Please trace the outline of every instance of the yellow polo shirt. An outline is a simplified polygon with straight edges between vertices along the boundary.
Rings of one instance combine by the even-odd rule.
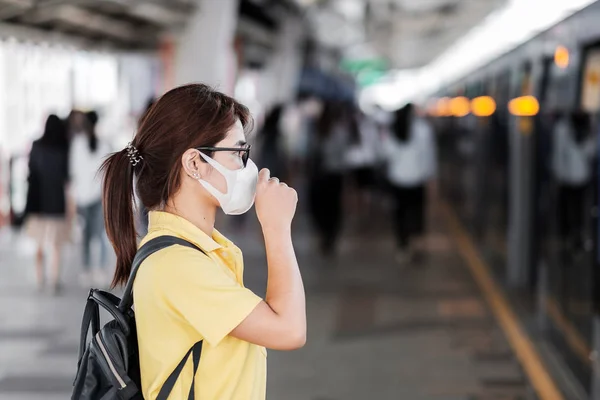
[[[262,347],[229,336],[230,332],[242,322],[262,300],[243,285],[243,263],[241,250],[215,230],[211,238],[187,220],[169,213],[151,212],[149,216],[149,232],[141,244],[162,235],[171,235],[185,239],[203,249],[207,255],[197,250],[177,245],[164,249],[152,255],[141,265],[134,283],[134,302],[139,345],[142,388],[145,400],[155,399],[165,381],[189,349],[199,340],[204,340],[203,350],[196,378],[195,399],[226,400],[264,400],[266,396],[266,350]],[[187,400],[192,379],[193,363],[190,357],[170,396],[169,400]]]

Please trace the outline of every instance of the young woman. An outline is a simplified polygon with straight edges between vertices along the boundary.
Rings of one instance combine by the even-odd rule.
[[[100,286],[108,285],[109,281],[105,273],[107,265],[108,246],[105,236],[102,209],[102,191],[100,179],[97,173],[104,159],[110,151],[107,143],[97,137],[95,128],[98,121],[97,112],[91,111],[85,114],[86,120],[81,124],[82,130],[75,131],[71,143],[70,154],[71,188],[78,210],[84,220],[83,239],[83,268],[81,280],[86,287],[93,283]],[[91,248],[93,239],[99,243],[100,255],[96,268],[92,270]]]
[[[36,271],[38,289],[42,290],[46,283],[45,262],[46,257],[50,255],[50,287],[55,295],[60,287],[60,269],[62,245],[68,238],[68,228],[67,215],[70,207],[68,206],[67,185],[69,180],[68,159],[68,150],[69,146],[66,126],[61,119],[54,115],[50,115],[47,119],[43,136],[34,142],[30,153],[29,164],[29,183],[26,211],[27,218],[26,227],[27,233],[34,238],[37,244]]]
[[[291,224],[297,204],[297,193],[264,170],[259,173],[249,156],[250,148],[246,143],[245,132],[252,122],[248,109],[231,98],[204,85],[194,84],[173,89],[158,100],[148,112],[132,142],[123,150],[112,155],[104,164],[104,208],[107,233],[117,255],[117,265],[113,285],[126,283],[137,248],[133,204],[134,184],[142,204],[149,209],[149,231],[142,243],[162,235],[178,236],[200,247],[203,252],[175,245],[149,257],[141,266],[134,284],[134,299],[144,399],[155,399],[162,385],[186,352],[200,339],[205,342],[195,382],[195,399],[254,400],[266,398],[266,348],[291,351],[304,345],[306,334],[305,299],[303,286],[291,239]],[[243,286],[243,264],[241,251],[214,228],[218,208],[231,215],[239,215],[249,210],[254,202],[265,240],[268,268],[267,292],[265,301]],[[192,379],[192,364],[190,360],[183,371],[169,399],[187,399]]]
[[[397,244],[396,260],[400,263],[411,261],[417,249],[415,242],[424,234],[426,205],[427,198],[426,185],[434,178],[437,171],[437,164],[434,134],[429,124],[423,119],[415,115],[413,104],[408,104],[403,108],[396,111],[393,126],[393,135],[387,138],[384,146],[387,165],[387,178],[391,186],[395,200],[395,229]]]

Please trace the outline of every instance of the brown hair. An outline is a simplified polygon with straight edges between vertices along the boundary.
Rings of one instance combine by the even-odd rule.
[[[252,120],[248,109],[230,97],[202,84],[191,84],[171,90],[154,103],[145,115],[131,144],[136,148],[143,160],[135,166],[131,163],[126,149],[111,155],[104,163],[101,169],[104,175],[103,198],[106,231],[117,256],[117,263],[112,285],[115,286],[126,283],[131,271],[131,265],[137,250],[137,239],[134,220],[134,174],[136,192],[142,204],[149,210],[162,207],[179,190],[180,182],[181,164],[180,159],[184,152],[190,148],[215,145],[224,138],[229,130],[239,119],[246,130],[251,126]]]

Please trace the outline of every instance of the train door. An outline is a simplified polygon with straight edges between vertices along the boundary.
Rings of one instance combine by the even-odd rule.
[[[597,357],[589,357],[596,364],[592,391],[592,395],[597,397],[599,384],[598,367],[598,358],[599,344],[598,337],[600,333],[598,324],[600,313],[600,275],[598,271],[600,264],[600,248],[598,244],[599,232],[599,218],[600,198],[599,194],[600,184],[599,163],[600,147],[598,141],[600,133],[600,43],[596,43],[585,50],[585,62],[582,75],[581,96],[581,108],[591,116],[591,132],[588,141],[595,146],[594,158],[589,161],[591,165],[590,181],[586,186],[587,193],[584,204],[584,236],[586,255],[586,263],[583,275],[579,280],[588,279],[585,285],[578,285],[586,290],[581,297],[575,297],[583,305],[578,316],[578,326],[583,325],[585,338],[594,350],[591,354]],[[585,318],[586,322],[581,324]]]
[[[497,105],[496,112],[488,118],[483,118],[480,123],[485,124],[486,128],[482,133],[484,137],[485,150],[481,159],[487,167],[484,171],[482,186],[480,190],[483,196],[482,201],[485,213],[482,217],[482,232],[477,234],[481,241],[481,248],[487,260],[494,269],[502,269],[506,266],[507,247],[508,207],[509,134],[507,105],[510,97],[510,86],[511,74],[508,70],[498,75],[494,79],[489,81],[484,94],[492,96],[495,100]]]
[[[549,322],[551,337],[584,386],[589,389],[591,382],[591,358],[593,343],[593,327],[595,304],[595,275],[597,247],[595,240],[597,234],[596,217],[598,179],[597,166],[597,137],[598,125],[593,122],[600,111],[600,46],[592,46],[583,50],[578,96],[572,107],[559,109],[558,116],[548,115],[544,117],[553,122],[547,166],[548,174],[548,188],[546,196],[539,197],[549,203],[545,211],[547,215],[544,227],[545,235],[542,251],[542,260],[546,265],[548,273],[548,289],[542,307]],[[565,96],[566,86],[557,83],[552,89],[555,96]]]
[[[510,117],[510,154],[509,183],[510,187],[508,240],[509,242],[506,266],[506,281],[508,286],[517,290],[526,289],[530,273],[532,229],[531,223],[533,213],[531,201],[534,192],[533,175],[533,162],[535,158],[534,143],[534,119],[529,116]],[[534,82],[537,70],[531,62],[527,61],[517,68],[511,83],[511,98],[532,95],[535,87]]]
[[[532,230],[532,253],[529,280],[529,288],[531,293],[535,293],[539,278],[540,259],[542,255],[547,216],[550,214],[549,205],[550,178],[549,169],[552,127],[552,114],[548,99],[551,85],[551,73],[554,60],[548,57],[542,59],[542,65],[537,94],[540,106],[540,112],[535,121],[535,151],[533,180],[534,184],[534,194],[531,199],[532,203]]]
[[[480,237],[481,233],[482,207],[481,199],[480,195],[482,191],[482,180],[481,173],[485,168],[483,156],[485,150],[484,131],[477,118],[474,115],[470,114],[459,120],[462,130],[462,141],[460,145],[464,156],[463,180],[464,204],[463,211],[464,219],[468,228],[474,237]],[[471,99],[481,95],[481,86],[479,82],[468,84],[463,94],[466,98]]]
[[[569,283],[567,287],[567,315],[581,332],[587,343],[592,343],[592,324],[595,305],[594,288],[597,260],[596,255],[598,250],[595,239],[597,235],[597,197],[598,179],[597,156],[598,150],[597,135],[599,126],[597,122],[600,111],[600,45],[588,48],[584,53],[584,62],[580,85],[581,89],[580,107],[583,113],[576,114],[573,123],[575,127],[575,140],[579,146],[581,158],[585,173],[584,179],[580,179],[573,182],[564,182],[567,187],[566,198],[561,207],[562,211],[571,210],[571,220],[565,215],[566,223],[561,232],[567,243],[569,256],[574,259],[567,271],[566,279]]]

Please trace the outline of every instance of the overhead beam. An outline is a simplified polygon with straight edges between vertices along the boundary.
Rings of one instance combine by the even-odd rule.
[[[26,8],[31,7],[35,4],[34,0],[0,0],[0,5],[6,5],[18,7],[24,7]]]
[[[170,0],[167,2],[159,0],[146,0],[142,1],[136,0],[37,0],[0,0],[0,5],[5,4],[12,7],[3,11],[0,7],[0,19],[6,19],[18,16],[28,11],[50,9],[62,6],[75,6],[98,5],[104,3],[117,5],[123,8],[127,14],[162,26],[172,27],[182,25],[186,21],[190,14],[196,10],[196,2],[188,2],[180,0]]]
[[[78,48],[89,48],[93,47],[100,48],[106,48],[106,46],[98,46],[98,43],[91,42],[87,39],[64,34],[59,32],[51,32],[43,31],[30,27],[19,24],[0,22],[0,38],[15,38],[19,40],[39,42],[44,42],[52,44],[59,44],[65,46],[72,46]]]
[[[184,24],[192,13],[195,12],[195,7],[191,6],[187,6],[182,3],[177,4],[176,2],[170,7],[165,4],[154,1],[147,1],[145,2],[134,2],[133,6],[130,9],[130,13],[136,17],[150,21],[157,24],[173,27]]]
[[[0,0],[0,20],[4,20],[12,18],[21,14],[31,8],[35,5],[35,0]]]
[[[94,13],[78,7],[69,5],[56,6],[56,7],[36,9],[26,15],[26,21],[35,24],[39,24],[47,22],[61,22],[80,29],[97,33],[110,37],[132,43],[150,43],[153,41],[150,32],[141,32],[133,26],[125,22],[118,21],[109,17]]]
[[[77,2],[78,5],[96,5],[106,4],[115,5],[123,9],[127,14],[156,24],[170,27],[179,25],[185,22],[191,13],[195,11],[194,3],[184,2],[180,0],[169,0],[167,3],[159,0],[145,0],[141,1],[137,0],[70,0]],[[45,0],[48,2],[57,2],[65,0]]]

